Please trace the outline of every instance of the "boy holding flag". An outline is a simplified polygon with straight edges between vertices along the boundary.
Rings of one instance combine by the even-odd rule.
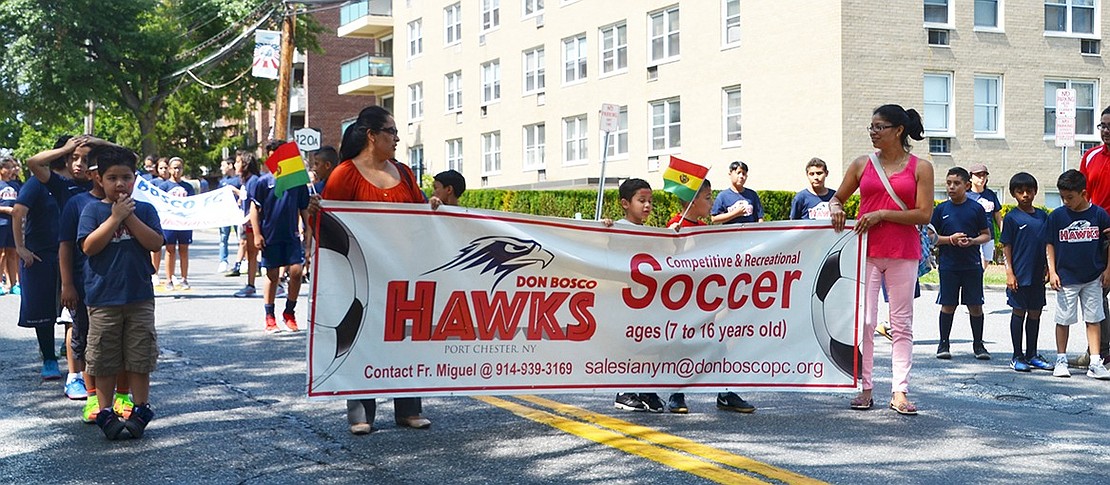
[[[305,251],[302,243],[311,239],[311,228],[305,223],[303,242],[300,236],[300,222],[308,220],[309,193],[308,188],[309,178],[296,143],[290,142],[277,147],[265,162],[271,173],[262,176],[248,195],[251,201],[250,218],[256,245],[262,250],[262,265],[266,268],[267,284],[264,294],[266,329],[268,333],[279,332],[275,315],[275,301],[282,267],[286,269],[290,280],[283,317],[283,322],[290,331],[295,332],[299,330],[295,317],[295,309],[302,280]]]

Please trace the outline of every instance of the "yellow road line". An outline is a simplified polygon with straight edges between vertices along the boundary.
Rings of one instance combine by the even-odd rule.
[[[531,395],[516,396],[516,398],[554,410],[558,413],[607,428],[623,434],[732,467],[750,472],[775,480],[790,484],[818,484],[824,482],[739,455],[734,454],[684,438],[602,414],[596,413],[574,406]]]
[[[542,424],[554,427],[568,433],[645,458],[676,469],[722,484],[759,484],[766,483],[750,476],[731,471],[716,465],[667,449],[651,445],[639,440],[608,430],[494,397],[488,396],[475,396],[474,398],[509,411],[520,416]]]

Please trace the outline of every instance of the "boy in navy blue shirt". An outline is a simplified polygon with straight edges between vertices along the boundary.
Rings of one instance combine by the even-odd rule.
[[[1103,232],[1110,227],[1110,217],[1105,210],[1087,201],[1086,176],[1073,168],[1060,175],[1057,184],[1064,206],[1050,213],[1046,227],[1047,259],[1050,285],[1057,291],[1056,333],[1057,359],[1053,374],[1057,377],[1071,377],[1067,365],[1066,349],[1069,335],[1069,326],[1077,321],[1079,306],[1083,309],[1090,359],[1087,375],[1100,380],[1110,380],[1110,373],[1104,366],[1099,352],[1100,342],[1100,323],[1105,317],[1101,301],[1103,287],[1110,286],[1110,270],[1107,266],[1107,250],[1102,246]]]
[[[103,407],[97,415],[96,422],[109,440],[118,439],[125,428],[132,438],[140,438],[154,414],[149,405],[150,373],[155,369],[158,351],[155,323],[154,289],[150,278],[154,271],[149,254],[164,244],[159,217],[152,205],[134,201],[130,196],[135,183],[137,158],[133,152],[119,146],[97,146],[90,154],[99,171],[105,195],[103,200],[86,206],[80,217],[77,240],[87,257],[85,271],[86,302],[89,313],[89,329],[86,353],[87,373],[95,377],[97,395],[114,396],[116,376],[121,371],[127,371],[135,406],[125,422],[113,409],[111,401],[99,404]]]
[[[955,308],[962,303],[968,307],[973,338],[973,349],[976,359],[989,360],[990,356],[983,343],[984,320],[983,270],[978,246],[990,239],[990,232],[983,209],[979,204],[969,201],[966,194],[970,187],[970,174],[962,167],[954,167],[947,172],[946,189],[949,199],[938,205],[933,212],[931,222],[939,237],[937,244],[939,255],[938,269],[940,280],[937,302],[941,307],[939,318],[940,340],[936,355],[937,359],[951,359],[949,339],[953,324]]]
[[[1010,328],[1014,353],[1011,360],[1011,368],[1020,372],[1028,372],[1033,368],[1052,371],[1053,366],[1037,353],[1037,346],[1040,318],[1046,302],[1044,278],[1047,270],[1045,232],[1048,216],[1044,210],[1034,207],[1033,202],[1038,190],[1037,180],[1030,174],[1021,172],[1012,176],[1008,189],[1017,202],[1017,207],[1007,213],[1003,221],[1001,234],[1007,279],[1007,290],[1008,304],[1012,309]],[[1025,332],[1026,348],[1022,353],[1022,343],[1023,327]]]
[[[266,269],[267,285],[264,292],[264,304],[267,333],[279,332],[275,315],[275,305],[282,267],[287,269],[289,287],[286,293],[286,304],[283,313],[283,322],[292,333],[299,330],[295,317],[295,310],[303,276],[303,267],[305,260],[304,242],[311,239],[311,228],[305,223],[303,241],[300,236],[300,221],[308,221],[309,194],[307,185],[290,188],[279,197],[274,194],[275,176],[268,173],[260,177],[252,188],[251,195],[250,220],[253,230],[255,245],[262,251],[262,264]]]
[[[758,194],[753,190],[744,186],[748,175],[748,167],[744,162],[735,161],[730,164],[729,170],[731,186],[724,190],[720,191],[711,208],[712,223],[721,224],[763,222],[764,210]]]
[[[826,220],[830,219],[828,203],[835,194],[835,190],[830,189],[825,186],[825,182],[828,172],[826,163],[818,158],[813,158],[806,165],[806,173],[810,186],[798,192],[791,203],[790,220]]]

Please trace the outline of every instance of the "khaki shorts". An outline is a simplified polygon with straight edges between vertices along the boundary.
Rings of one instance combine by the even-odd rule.
[[[87,372],[92,375],[116,375],[122,370],[142,374],[148,374],[155,370],[158,352],[155,324],[155,303],[153,299],[117,306],[89,307],[89,328],[86,354]]]

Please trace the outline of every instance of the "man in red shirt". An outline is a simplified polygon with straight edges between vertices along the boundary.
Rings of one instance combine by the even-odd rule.
[[[1082,157],[1079,170],[1087,179],[1087,195],[1092,203],[1110,211],[1110,107],[1106,107],[1101,114],[1100,122],[1097,126],[1103,143],[1085,152]],[[1105,363],[1110,361],[1110,316],[1100,323],[1100,354],[1103,358]],[[1107,299],[1107,294],[1110,288],[1103,287],[1103,306],[1105,314],[1110,308]],[[1110,234],[1110,228],[1103,228],[1104,234]],[[1104,250],[1107,241],[1104,237]]]

